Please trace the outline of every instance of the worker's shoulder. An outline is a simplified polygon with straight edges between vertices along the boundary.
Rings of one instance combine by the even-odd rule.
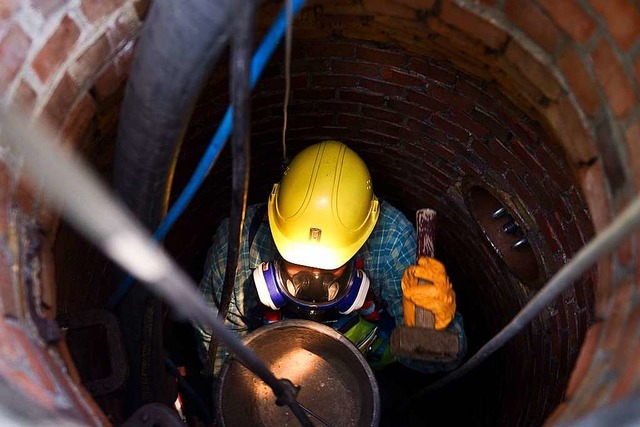
[[[379,224],[385,227],[403,229],[412,229],[414,228],[411,222],[407,218],[404,213],[392,205],[388,202],[382,201],[380,205],[380,215],[378,221]]]
[[[401,211],[387,202],[383,201],[380,206],[380,214],[375,227],[369,239],[369,244],[377,247],[381,246],[386,248],[394,242],[409,240],[415,240],[415,228],[413,225]]]

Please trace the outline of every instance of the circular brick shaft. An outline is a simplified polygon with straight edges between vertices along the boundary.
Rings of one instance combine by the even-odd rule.
[[[448,267],[466,323],[471,351],[478,348],[525,304],[542,284],[627,204],[640,186],[640,126],[638,96],[640,12],[632,2],[589,1],[447,0],[318,0],[309,2],[295,21],[288,147],[292,154],[308,143],[330,138],[344,141],[362,155],[371,168],[376,193],[412,217],[415,210],[427,206],[439,211],[437,253]],[[636,390],[640,374],[638,365],[640,310],[636,302],[638,277],[637,234],[607,257],[544,312],[527,329],[477,371],[434,398],[414,414],[415,418],[482,425],[540,425],[575,419]],[[138,31],[148,7],[148,1],[0,0],[0,96],[4,102],[21,103],[35,120],[45,120],[59,131],[57,140],[83,152],[108,181],[118,113]],[[38,303],[44,317],[101,306],[113,289],[104,258],[59,222],[58,214],[40,204],[38,194],[18,172],[14,159],[0,151],[0,244],[12,250],[1,252],[0,279],[4,314],[16,320],[22,335],[34,337],[33,324],[11,285],[25,288],[16,271],[37,269]],[[263,200],[280,173],[283,78],[282,52],[278,52],[253,95],[253,157],[251,201]],[[196,279],[200,274],[204,255],[217,221],[227,213],[229,165],[224,155],[166,244]],[[539,275],[522,278],[491,242],[470,197],[478,188],[505,207],[527,238]],[[196,107],[176,171],[175,188],[181,189],[228,101],[225,67],[221,66],[213,75]],[[106,422],[84,393],[70,386],[64,390],[74,403],[77,419]],[[35,224],[42,241],[33,263],[14,263],[28,252],[27,240],[10,240],[29,228],[24,224]],[[282,2],[263,1],[257,23],[262,31],[267,28]],[[66,384],[73,384],[57,357],[42,365]],[[114,397],[97,400],[104,412],[117,422],[120,402]],[[28,350],[66,355],[64,344],[46,346],[40,341]],[[39,387],[20,390],[36,397]],[[14,340],[16,346],[27,347],[28,340]]]

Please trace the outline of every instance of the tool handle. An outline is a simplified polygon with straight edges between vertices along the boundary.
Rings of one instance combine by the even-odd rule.
[[[417,248],[417,256],[418,258],[423,256],[434,257],[435,253],[434,243],[435,237],[436,211],[428,208],[418,209],[416,213]]]
[[[428,208],[418,209],[416,213],[417,249],[417,258],[424,256],[434,257],[435,253],[434,245],[435,235],[436,211]],[[416,327],[435,329],[435,318],[432,312],[422,307],[416,307],[415,312],[415,323]]]

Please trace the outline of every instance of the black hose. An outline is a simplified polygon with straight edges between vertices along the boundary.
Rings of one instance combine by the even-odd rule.
[[[231,142],[232,168],[232,184],[227,256],[225,274],[220,302],[218,309],[219,317],[222,321],[226,319],[234,287],[242,235],[242,231],[246,210],[249,180],[250,152],[250,72],[253,38],[255,11],[255,2],[251,0],[239,2],[239,12],[236,18],[234,36],[232,40],[231,59],[231,76],[230,87],[233,112],[233,132]],[[216,338],[212,334],[208,350],[207,373],[213,376],[218,345]]]
[[[230,30],[229,24],[237,10],[235,0],[155,0],[152,4],[139,40],[130,76],[127,85],[119,122],[114,163],[114,187],[119,196],[142,223],[151,231],[157,227],[165,210],[176,156],[189,119],[201,89],[227,42]],[[146,402],[163,401],[165,372],[162,339],[161,304],[148,290],[135,284],[117,309],[127,350],[130,367],[130,376],[127,386],[127,400],[131,412]]]

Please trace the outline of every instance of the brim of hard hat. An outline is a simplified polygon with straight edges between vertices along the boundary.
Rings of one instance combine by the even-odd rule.
[[[269,220],[272,236],[277,249],[281,256],[288,262],[309,267],[321,269],[332,270],[338,268],[348,262],[364,244],[373,230],[375,226],[377,218],[367,224],[367,230],[363,233],[361,238],[352,244],[347,246],[338,248],[327,246],[317,242],[297,242],[290,239],[281,233],[269,214]]]

